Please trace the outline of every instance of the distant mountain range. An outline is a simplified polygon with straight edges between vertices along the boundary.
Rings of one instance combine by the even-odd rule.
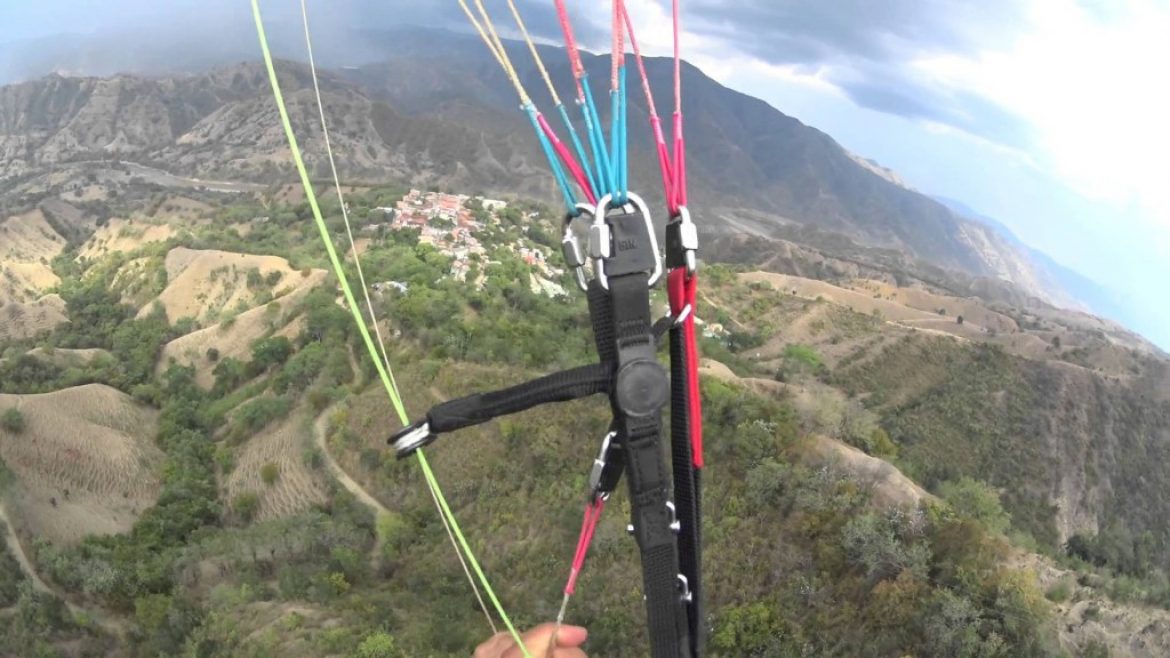
[[[833,254],[860,254],[913,273],[939,268],[987,283],[972,288],[1011,284],[1025,295],[1054,304],[1102,309],[1107,293],[1019,242],[1003,227],[903,186],[895,175],[843,149],[832,138],[754,98],[722,86],[692,66],[683,67],[693,213],[710,234],[748,233],[803,243]],[[418,29],[387,34],[364,33],[359,50],[378,62],[327,72],[322,81],[336,149],[346,176],[369,180],[392,178],[500,193],[514,192],[555,200],[555,187],[506,80],[475,38],[454,32]],[[268,182],[286,174],[288,157],[262,67],[253,61],[199,73],[99,78],[54,75],[0,88],[0,180],[32,175],[63,162],[114,156],[188,175]],[[312,167],[325,165],[306,66],[282,61],[282,82]],[[661,206],[653,146],[645,126],[646,102],[635,86],[631,91],[631,163],[633,184],[657,207]],[[136,54],[134,61],[175,62],[175,68],[191,70],[241,52],[243,44],[209,57],[193,45],[172,44],[160,49],[162,60]],[[511,42],[509,50],[536,102],[549,112],[552,104],[526,50]],[[661,108],[669,108],[670,60],[650,57],[646,65]],[[567,60],[560,48],[544,47],[545,58],[564,98],[572,98]],[[77,43],[54,59],[44,54],[38,64],[68,71],[90,51]],[[608,58],[587,55],[586,66],[595,81],[607,79]],[[337,48],[324,48],[326,62],[343,63]],[[97,59],[99,67],[108,70],[117,60]]]
[[[959,201],[944,197],[933,197],[961,216],[979,221],[991,227],[1012,242],[1028,256],[1036,268],[1048,279],[1064,290],[1086,310],[1094,314],[1106,317],[1129,326],[1136,326],[1138,322],[1132,310],[1133,306],[1122,293],[1109,289],[1055,260],[1045,253],[1029,246],[1017,237],[1011,229],[997,219],[982,214]]]

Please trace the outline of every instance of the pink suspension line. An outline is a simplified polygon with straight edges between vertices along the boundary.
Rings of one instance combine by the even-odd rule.
[[[622,13],[626,30],[635,56],[635,60],[641,77],[642,86],[647,102],[651,126],[657,149],[664,190],[668,205],[672,204],[674,197],[673,187],[674,183],[671,158],[665,139],[660,118],[658,114],[641,53],[628,12],[623,4]]]
[[[585,72],[566,7],[565,0],[554,0],[555,5],[566,48],[570,62],[572,72],[576,87],[578,102],[584,103],[584,91],[581,80]]]
[[[619,69],[624,63],[624,33],[622,19],[625,12],[623,0],[613,0],[613,18],[611,64],[611,88],[614,93],[619,92]]]
[[[674,120],[674,176],[673,197],[669,202],[671,214],[679,214],[679,208],[687,205],[685,142],[684,138],[681,85],[680,26],[680,0],[673,0],[672,6],[673,20],[675,105]]]

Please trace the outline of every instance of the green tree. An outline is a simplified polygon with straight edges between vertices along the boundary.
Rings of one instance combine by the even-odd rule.
[[[16,408],[7,408],[0,417],[0,426],[6,430],[15,434],[20,434],[26,429],[26,421],[22,412]]]
[[[981,522],[992,532],[1003,534],[1009,530],[1011,525],[1011,516],[1003,509],[998,492],[986,483],[965,476],[957,480],[944,482],[939,488],[939,495],[949,503],[958,514]]]
[[[284,364],[294,352],[293,346],[290,340],[282,335],[257,340],[252,346],[252,361],[249,365],[254,372],[263,372],[272,367]]]
[[[262,480],[266,485],[271,486],[276,482],[279,477],[280,472],[278,464],[267,462],[261,468],[260,473]]]
[[[250,521],[254,518],[259,506],[259,497],[257,493],[253,492],[244,492],[235,497],[232,507],[237,514],[246,521]]]
[[[247,367],[244,363],[233,357],[226,357],[219,361],[212,371],[216,379],[215,386],[216,392],[222,394],[234,390],[247,380]]]
[[[778,605],[759,602],[725,609],[720,615],[710,640],[712,650],[719,655],[736,656],[774,656],[778,658],[796,658],[802,655],[800,637],[781,616]]]
[[[404,658],[405,654],[397,648],[393,638],[385,632],[378,631],[366,637],[351,656],[355,658]]]

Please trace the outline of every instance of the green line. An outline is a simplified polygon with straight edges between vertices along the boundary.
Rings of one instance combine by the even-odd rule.
[[[253,14],[263,55],[274,97],[291,151],[318,229],[335,273],[338,278],[351,312],[385,389],[403,426],[410,424],[405,408],[392,383],[391,376],[379,357],[378,351],[370,335],[329,234],[327,225],[324,221],[290,121],[277,76],[264,29],[258,0],[252,0]],[[429,485],[433,487],[443,511],[476,574],[497,612],[526,658],[531,658],[522,640],[503,608],[459,526],[425,457],[422,450],[417,450],[418,462]]]

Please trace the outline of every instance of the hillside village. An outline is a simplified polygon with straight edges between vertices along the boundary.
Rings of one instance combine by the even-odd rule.
[[[487,249],[476,236],[489,224],[499,224],[499,214],[509,207],[505,201],[465,195],[412,189],[392,207],[380,206],[372,210],[383,214],[385,221],[367,223],[362,230],[366,233],[376,233],[384,228],[395,231],[419,230],[419,244],[431,245],[444,255],[452,258],[450,277],[465,282],[474,265],[491,265]],[[544,252],[538,248],[515,242],[508,245],[534,271],[530,286],[533,292],[553,297],[567,294],[565,288],[557,282],[564,274],[564,270],[550,265]],[[404,283],[391,281],[376,284],[378,291],[388,288],[403,290]],[[473,284],[482,289],[486,277],[480,270]],[[525,219],[535,219],[538,213],[528,213]]]

